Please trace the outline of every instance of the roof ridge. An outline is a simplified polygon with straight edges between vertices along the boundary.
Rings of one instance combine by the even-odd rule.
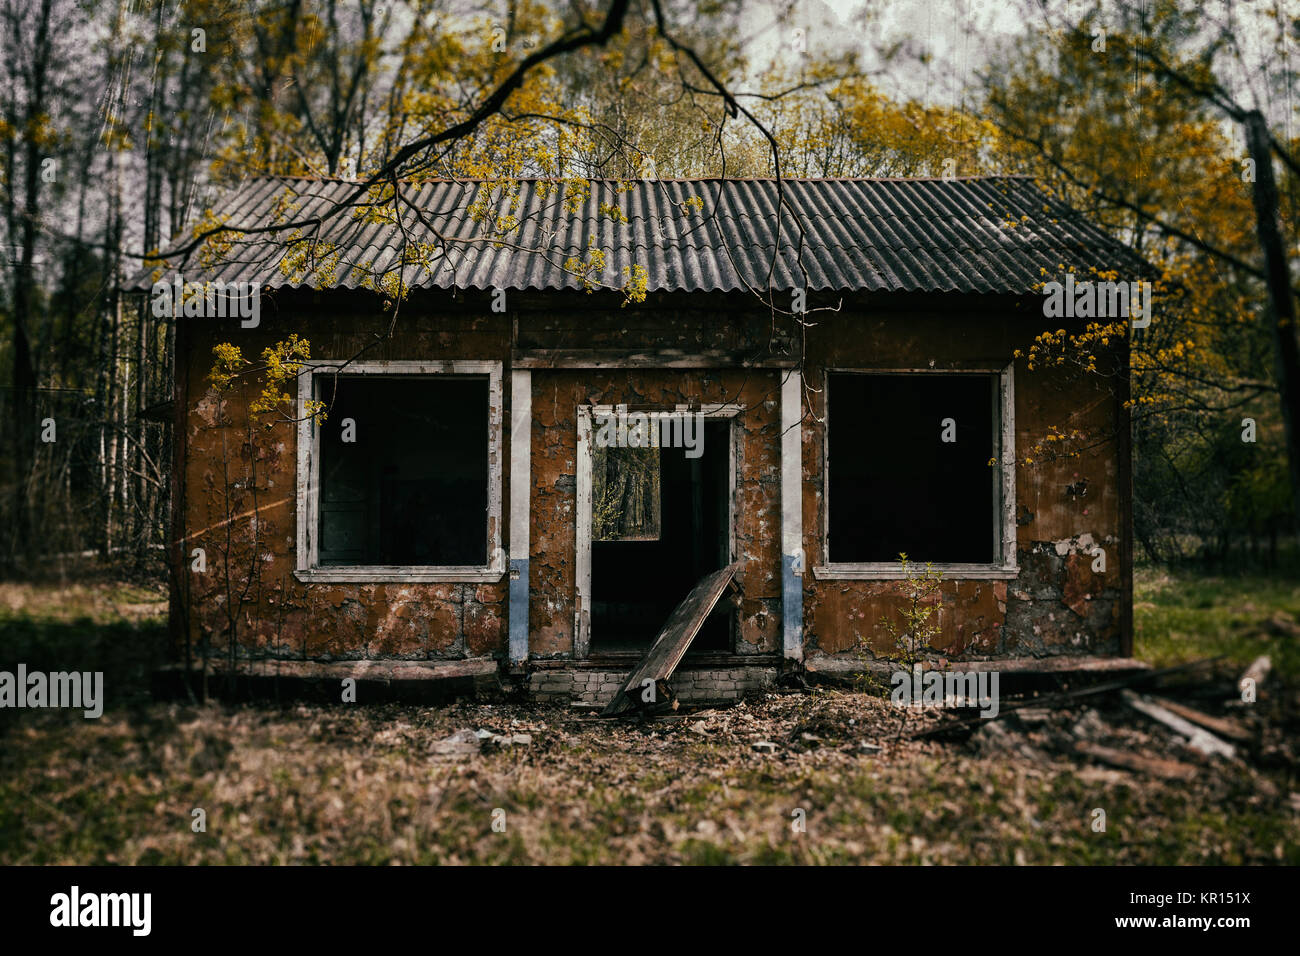
[[[581,177],[582,181],[604,183],[748,183],[771,182],[826,183],[863,182],[868,183],[941,182],[998,181],[1008,180],[1034,182],[1039,178],[1031,174],[984,174],[965,176],[883,177],[806,177],[784,176],[745,177],[717,176],[685,177],[659,177],[652,179],[609,177]],[[565,184],[574,180],[562,177],[506,177],[500,178],[470,177],[464,178],[437,177],[420,179],[401,179],[397,181],[407,185],[444,184],[523,183],[546,183]],[[261,174],[246,178],[243,182],[282,181],[302,181],[363,186],[366,180],[342,177],[277,174]],[[379,180],[371,185],[375,185],[388,180]]]

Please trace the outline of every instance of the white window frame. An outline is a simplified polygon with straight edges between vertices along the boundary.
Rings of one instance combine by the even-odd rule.
[[[496,582],[504,576],[506,560],[502,545],[502,362],[469,360],[435,361],[411,360],[367,361],[312,360],[304,363],[298,378],[297,417],[297,464],[296,513],[297,539],[295,579],[310,583],[452,582]],[[488,562],[485,566],[411,566],[393,565],[319,566],[319,427],[307,413],[308,403],[314,396],[314,379],[334,375],[392,377],[411,375],[430,378],[442,375],[486,375],[488,379],[488,508],[486,533]]]
[[[980,579],[1009,580],[1018,577],[1017,552],[1017,527],[1015,517],[1015,422],[1014,365],[1009,364],[1003,367],[987,368],[826,368],[823,373],[823,393],[827,398],[824,414],[822,461],[823,487],[822,530],[820,546],[823,562],[812,569],[817,580],[900,580],[901,576],[899,562],[829,562],[829,543],[831,509],[829,473],[830,466],[830,421],[834,411],[829,396],[829,379],[832,374],[897,375],[996,376],[998,386],[994,397],[995,433],[999,436],[1000,478],[995,491],[997,498],[992,531],[1000,542],[1000,561],[988,563],[933,563],[932,568],[947,580]]]

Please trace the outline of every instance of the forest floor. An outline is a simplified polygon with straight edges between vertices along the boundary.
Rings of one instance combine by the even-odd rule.
[[[0,711],[0,863],[1072,863],[1179,864],[1300,863],[1300,766],[1296,746],[1300,707],[1289,626],[1300,612],[1300,587],[1266,579],[1218,581],[1143,572],[1138,581],[1138,656],[1160,665],[1224,654],[1225,659],[1180,677],[1202,707],[1237,723],[1250,734],[1232,759],[1204,757],[1111,694],[980,724],[973,731],[921,738],[911,735],[953,717],[933,710],[905,714],[881,697],[838,689],[759,695],[738,704],[638,722],[606,721],[568,707],[466,702],[441,707],[185,704],[152,701],[146,680],[92,721],[65,711]],[[67,589],[0,583],[0,668],[55,660],[78,646],[78,665],[126,683],[148,674],[166,605],[157,591],[108,583]],[[1275,667],[1253,706],[1229,702],[1236,675],[1260,653],[1271,653]],[[1177,767],[1179,778],[1105,765],[1078,751],[1079,743],[1139,755],[1149,768]]]

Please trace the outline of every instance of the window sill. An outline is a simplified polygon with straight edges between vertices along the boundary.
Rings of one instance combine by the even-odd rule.
[[[906,580],[896,562],[878,564],[872,563],[854,564],[846,563],[817,566],[812,569],[816,580]],[[962,564],[935,564],[930,565],[932,570],[942,575],[944,580],[1011,580],[1018,577],[1020,570],[1017,566]],[[924,571],[924,565],[914,563],[909,566],[915,575]]]
[[[298,569],[293,572],[295,579],[303,583],[494,583],[505,577],[505,568],[469,567],[415,567],[393,566],[368,566],[364,567],[337,567],[306,569]]]

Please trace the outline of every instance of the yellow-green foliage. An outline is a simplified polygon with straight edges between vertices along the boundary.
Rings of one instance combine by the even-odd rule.
[[[279,411],[285,421],[297,420],[292,413],[293,401],[290,386],[301,372],[303,362],[310,358],[310,342],[292,333],[289,338],[263,349],[259,365],[244,359],[239,347],[227,342],[216,345],[213,349],[214,362],[209,374],[209,380],[218,392],[227,392],[237,379],[247,376],[253,378],[261,387],[257,396],[248,406],[250,421],[265,419]],[[307,402],[303,412],[320,424],[325,420],[325,402],[313,399]],[[268,430],[274,423],[274,418],[260,422]]]

